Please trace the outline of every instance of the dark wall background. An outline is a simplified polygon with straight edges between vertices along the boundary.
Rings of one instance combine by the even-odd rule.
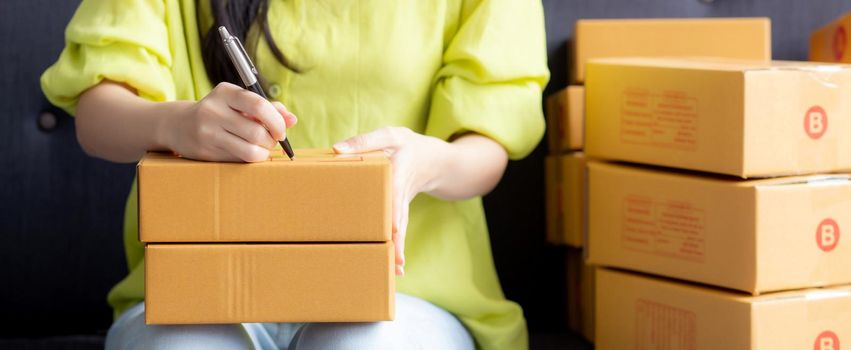
[[[105,302],[106,291],[126,273],[120,234],[124,202],[134,170],[131,165],[114,165],[85,156],[75,141],[73,121],[47,103],[38,86],[38,76],[57,56],[63,44],[62,32],[78,2],[74,0],[2,0],[0,4],[0,214],[0,337],[11,337],[102,333],[111,322],[111,313]],[[542,143],[528,159],[512,163],[501,185],[485,199],[497,267],[507,296],[523,305],[532,333],[565,331],[564,248],[547,246],[544,241],[543,157],[547,151]],[[545,0],[548,50],[552,77],[547,94],[566,86],[566,40],[570,37],[574,21],[579,18],[624,17],[676,17],[771,16],[775,58],[802,59],[806,57],[808,32],[851,8],[850,0],[719,0],[709,3],[693,0]]]
[[[79,1],[33,0],[1,0],[0,5],[0,214],[0,313],[0,336],[25,336],[92,333],[108,328],[112,315],[104,299],[108,289],[126,274],[121,237],[123,206],[134,171],[133,166],[112,164],[85,156],[76,141],[72,120],[50,105],[43,96],[38,81],[40,74],[56,59],[64,44],[63,31]]]

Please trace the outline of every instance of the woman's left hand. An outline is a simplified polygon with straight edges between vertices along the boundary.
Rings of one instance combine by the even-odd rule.
[[[452,144],[436,138],[419,134],[405,127],[384,127],[368,133],[356,136],[336,144],[333,147],[336,153],[347,154],[383,150],[390,158],[392,163],[393,215],[393,238],[395,249],[396,275],[404,275],[405,262],[404,249],[410,202],[421,192],[430,192],[438,186],[437,181],[441,178],[440,173],[444,167],[442,163],[449,155]]]

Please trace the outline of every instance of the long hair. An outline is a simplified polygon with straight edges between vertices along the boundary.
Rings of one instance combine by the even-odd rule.
[[[248,32],[255,23],[260,26],[259,28],[271,51],[278,62],[296,73],[301,71],[292,65],[276,44],[269,29],[267,14],[269,5],[268,0],[196,0],[196,8],[200,8],[200,1],[209,1],[213,19],[213,26],[205,33],[203,28],[199,28],[202,42],[202,57],[208,77],[213,85],[223,82],[228,82],[241,85],[240,77],[234,68],[223,46],[217,30],[218,26],[225,26],[231,34],[246,44]]]

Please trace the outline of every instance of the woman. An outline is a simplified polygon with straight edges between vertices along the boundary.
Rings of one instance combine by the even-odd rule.
[[[523,158],[542,137],[541,91],[547,80],[542,10],[539,2],[520,0],[350,1],[214,0],[84,0],[66,30],[67,45],[57,62],[42,75],[42,87],[50,101],[75,115],[79,142],[90,155],[117,162],[136,162],[147,150],[165,150],[199,160],[250,162],[266,160],[277,142],[288,136],[295,148],[332,146],[339,154],[383,150],[391,155],[394,178],[394,235],[398,289],[396,321],[365,324],[272,324],[152,326],[144,325],[142,245],[137,241],[136,189],[132,187],[125,214],[125,249],[130,273],[107,296],[117,318],[107,337],[107,348],[255,347],[262,348],[443,348],[522,349],[528,347],[525,323],[520,307],[504,298],[494,269],[480,196],[491,190],[499,180],[509,159]],[[221,24],[244,41],[260,72],[272,104],[241,88],[214,29]]]

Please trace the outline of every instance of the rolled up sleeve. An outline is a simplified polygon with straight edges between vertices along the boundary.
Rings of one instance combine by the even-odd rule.
[[[68,25],[65,33],[66,45],[57,61],[42,74],[40,82],[43,91],[50,102],[73,115],[80,95],[86,90],[106,79],[124,83],[136,89],[139,96],[154,101],[166,101],[175,99],[175,87],[171,72],[172,58],[168,37],[168,30],[165,20],[165,5],[162,0],[84,0]]]
[[[500,143],[507,151],[511,159],[523,158],[531,152],[540,141],[545,127],[541,104],[542,91],[549,78],[546,62],[546,48],[542,7],[540,2],[524,0],[484,0],[476,2],[465,2],[461,9],[461,19],[457,31],[444,51],[443,64],[436,76],[425,134],[448,140],[454,135],[472,132],[484,135]]]

